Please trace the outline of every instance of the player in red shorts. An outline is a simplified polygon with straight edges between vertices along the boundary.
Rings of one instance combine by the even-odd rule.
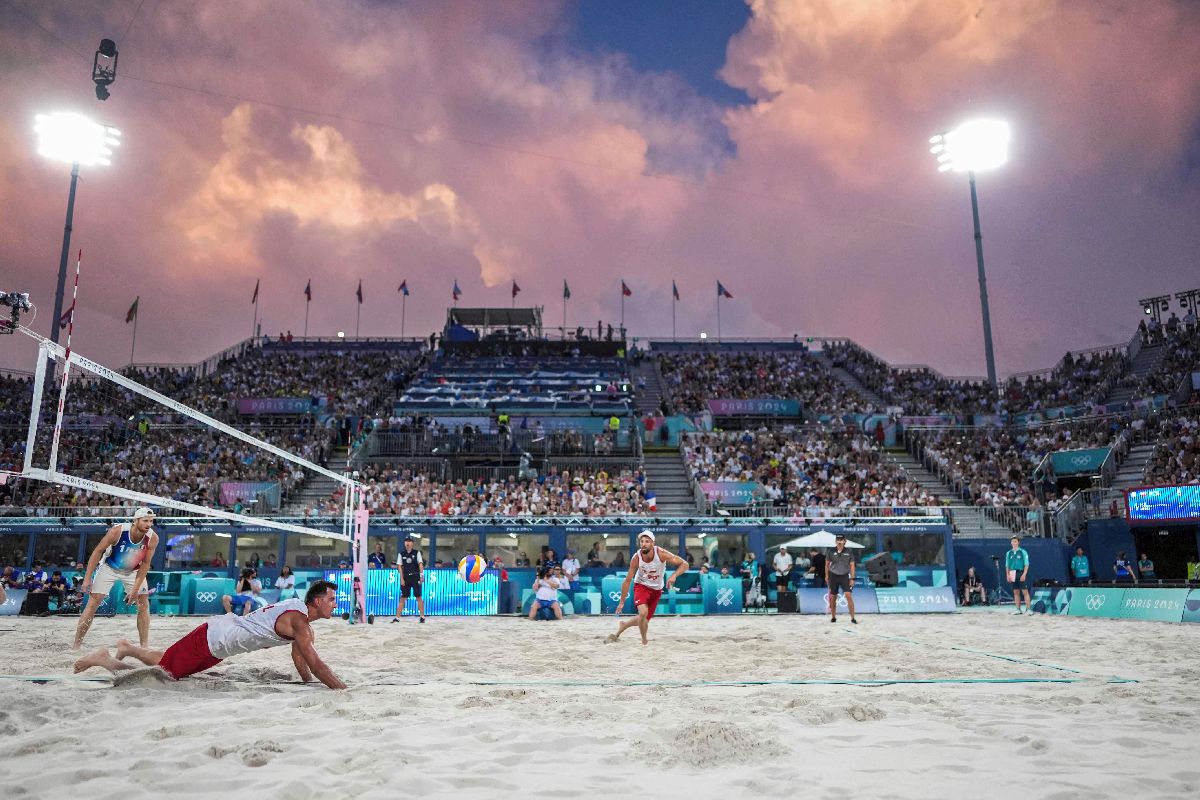
[[[115,659],[106,648],[100,648],[79,659],[73,668],[76,674],[96,665],[114,673],[135,668],[121,660],[130,656],[146,665],[159,667],[170,677],[176,680],[207,670],[234,655],[290,644],[294,664],[302,680],[308,682],[315,677],[332,689],[346,688],[316,653],[311,623],[315,619],[330,619],[336,604],[336,585],[322,579],[310,585],[304,601],[291,599],[276,603],[242,616],[231,614],[213,617],[163,651],[135,646],[126,640],[118,640]]]
[[[636,624],[639,628],[643,645],[647,644],[648,623],[653,616],[664,588],[664,575],[667,564],[675,567],[675,572],[665,580],[665,588],[673,588],[676,579],[689,569],[687,561],[655,545],[655,534],[647,529],[638,536],[639,550],[630,561],[629,570],[622,586],[621,596],[617,608],[619,613],[625,602],[632,581],[634,589],[634,604],[637,610],[637,617],[620,622],[616,634],[610,634],[605,641],[609,643],[616,642],[624,631]]]

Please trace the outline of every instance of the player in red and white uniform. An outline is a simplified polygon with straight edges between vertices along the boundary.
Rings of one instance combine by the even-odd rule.
[[[622,585],[620,601],[617,606],[618,612],[623,607],[632,581],[634,590],[634,604],[637,610],[637,617],[628,619],[619,624],[617,632],[608,636],[606,642],[616,642],[624,631],[635,625],[639,627],[643,645],[647,644],[648,623],[653,616],[664,588],[664,575],[667,564],[675,567],[674,573],[665,580],[665,588],[673,588],[676,579],[690,568],[685,560],[656,545],[654,532],[645,529],[638,537],[639,550],[630,561],[628,573]]]
[[[146,665],[159,667],[170,677],[176,680],[207,670],[234,655],[291,644],[293,663],[302,680],[308,682],[315,677],[332,689],[345,689],[345,685],[320,658],[315,649],[311,620],[330,618],[336,606],[336,585],[323,579],[310,585],[304,601],[294,598],[270,605],[242,616],[231,614],[212,617],[164,651],[135,646],[125,640],[118,640],[115,659],[106,648],[100,648],[79,659],[73,668],[76,674],[96,665],[114,673],[135,668],[121,660],[130,656]]]

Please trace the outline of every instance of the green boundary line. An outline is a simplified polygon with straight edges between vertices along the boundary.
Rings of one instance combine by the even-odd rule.
[[[800,685],[818,685],[880,687],[898,685],[1007,685],[1030,684],[1070,684],[1090,682],[1084,678],[937,678],[915,679],[777,679],[722,681],[628,681],[617,680],[505,681],[478,680],[450,681],[368,681],[357,686],[464,686],[541,688],[560,687],[636,687],[681,688],[742,687]],[[54,682],[69,682],[111,684],[111,678],[80,676],[40,676],[0,675],[0,679],[42,684]],[[246,683],[245,686],[312,685],[293,682],[269,682],[265,683]],[[1110,684],[1138,683],[1133,679],[1112,677],[1103,681]]]
[[[841,632],[851,635],[871,636],[882,639],[902,642],[918,646],[932,648],[941,648],[978,655],[999,660],[1080,675],[1087,675],[1083,671],[1068,667],[1009,656],[991,653],[986,651],[952,645],[929,644],[904,637],[893,635],[861,632],[843,628]],[[1111,676],[1107,682],[1126,683],[1139,683],[1137,679]]]

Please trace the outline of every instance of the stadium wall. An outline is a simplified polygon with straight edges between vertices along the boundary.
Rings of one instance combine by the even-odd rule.
[[[956,538],[954,542],[954,559],[957,569],[953,585],[957,586],[959,581],[965,576],[968,568],[974,566],[989,593],[996,588],[997,580],[996,571],[991,555],[1002,557],[1012,547],[1007,539],[966,539]],[[1029,580],[1034,583],[1041,580],[1050,579],[1065,584],[1069,582],[1069,550],[1060,540],[1023,538],[1020,543],[1030,556]]]

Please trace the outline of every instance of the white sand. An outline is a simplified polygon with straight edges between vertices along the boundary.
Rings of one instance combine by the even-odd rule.
[[[661,618],[652,622],[650,646],[642,647],[633,629],[615,646],[600,641],[615,625],[610,617],[537,624],[510,618],[435,618],[425,624],[351,626],[339,621],[317,623],[318,650],[352,689],[343,693],[296,685],[286,647],[235,658],[203,676],[169,684],[141,671],[115,686],[66,680],[42,685],[0,679],[0,783],[7,797],[282,797],[299,800],[333,790],[354,797],[689,797],[951,797],[1093,798],[1200,797],[1200,657],[1200,626],[1025,616],[987,611],[946,616],[870,616],[856,628],[817,617]],[[0,674],[69,675],[74,655],[67,651],[75,619],[0,619]],[[554,681],[1003,678],[1080,678],[1073,684],[705,687],[553,686]],[[132,617],[96,621],[84,649],[136,636]],[[151,644],[164,647],[201,620],[154,618]],[[950,644],[1078,669],[1082,675],[949,650]],[[531,684],[523,686],[471,686],[481,680]],[[1134,684],[1108,684],[1112,675],[1138,679]]]

